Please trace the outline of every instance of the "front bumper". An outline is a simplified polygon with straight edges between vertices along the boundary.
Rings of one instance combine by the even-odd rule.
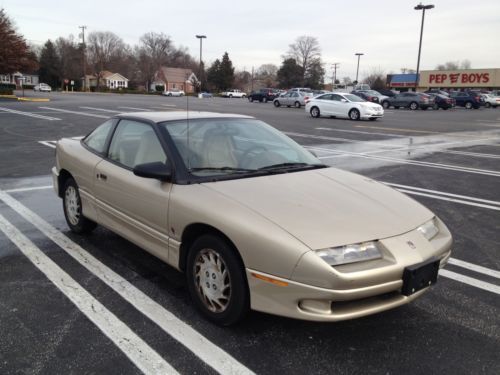
[[[58,168],[54,166],[51,171],[53,184],[53,188],[55,192],[58,196],[60,196],[59,189],[59,173],[57,169]]]
[[[251,307],[255,310],[268,313],[302,320],[332,322],[358,318],[388,310],[409,303],[426,292],[429,288],[423,289],[409,296],[405,296],[400,292],[404,282],[400,279],[369,286],[342,290],[322,288],[281,278],[248,269],[246,271],[251,297]],[[451,254],[451,249],[440,258],[440,267],[444,266]],[[277,283],[271,283],[253,275],[261,276],[280,281],[281,285]]]

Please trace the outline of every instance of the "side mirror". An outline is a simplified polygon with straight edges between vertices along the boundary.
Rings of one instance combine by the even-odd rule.
[[[341,99],[341,102],[346,103],[349,101],[345,99]]]
[[[171,181],[172,175],[170,163],[168,161],[166,164],[161,162],[151,162],[153,163],[148,163],[136,165],[133,169],[133,174],[140,177],[157,179],[163,182],[167,182]]]

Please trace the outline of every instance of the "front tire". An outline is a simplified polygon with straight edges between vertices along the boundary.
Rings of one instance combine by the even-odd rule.
[[[268,99],[267,97],[264,97],[262,100],[263,103],[267,103]]]
[[[317,107],[315,106],[310,109],[310,115],[314,118],[319,118],[320,116],[320,109]]]
[[[70,229],[75,233],[80,234],[89,233],[95,228],[97,224],[83,216],[82,211],[82,205],[77,183],[73,178],[69,178],[64,185],[63,192],[63,209],[66,221]]]
[[[300,102],[296,101],[294,104],[294,107],[297,108],[301,108],[301,106]]]
[[[254,98],[253,100],[253,97],[250,97],[248,98],[249,102],[253,102]]]
[[[195,305],[207,319],[219,325],[228,326],[240,321],[245,316],[249,309],[249,297],[248,286],[243,265],[235,250],[224,240],[216,235],[206,234],[198,238],[191,247],[188,256],[186,274],[189,292]]]
[[[355,120],[356,121],[360,119],[360,114],[359,110],[354,108],[350,110],[348,115],[351,120]]]
[[[416,102],[411,102],[409,106],[409,109],[412,110],[417,110],[418,108],[418,103]]]
[[[275,100],[277,101],[273,101],[275,102],[273,103],[275,107],[280,107],[281,103],[280,105],[279,101]]]
[[[490,108],[491,106],[492,105],[488,102],[486,102],[485,105],[486,108]]]
[[[388,101],[384,101],[382,102],[382,106],[384,109],[388,109],[390,107],[390,103]]]
[[[466,102],[465,104],[465,108],[468,109],[472,109],[473,107],[473,106],[472,102]]]

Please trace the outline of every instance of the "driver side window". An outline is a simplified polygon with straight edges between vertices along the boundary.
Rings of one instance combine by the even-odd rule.
[[[137,165],[146,163],[157,162],[166,163],[167,158],[156,134],[150,125],[130,120],[121,120],[117,127],[110,145],[108,158],[128,168],[133,168]]]

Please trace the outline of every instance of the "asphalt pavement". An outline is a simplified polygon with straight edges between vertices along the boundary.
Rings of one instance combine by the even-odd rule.
[[[276,108],[270,103],[251,103],[243,99],[168,98],[156,96],[103,94],[51,93],[49,103],[0,101],[0,374],[78,374],[82,373],[131,374],[141,373],[302,374],[499,374],[500,367],[500,109],[418,111],[390,110],[378,121],[353,121],[329,118],[313,119],[302,109]],[[330,324],[299,321],[253,312],[237,326],[228,328],[217,327],[201,318],[190,301],[183,276],[151,255],[106,229],[99,228],[86,238],[72,234],[65,224],[61,201],[53,192],[49,172],[54,163],[54,143],[58,138],[83,136],[115,113],[160,110],[208,111],[251,115],[276,127],[317,154],[324,163],[368,176],[398,189],[432,209],[448,226],[454,237],[452,260],[442,271],[437,284],[411,304],[366,318]]]

